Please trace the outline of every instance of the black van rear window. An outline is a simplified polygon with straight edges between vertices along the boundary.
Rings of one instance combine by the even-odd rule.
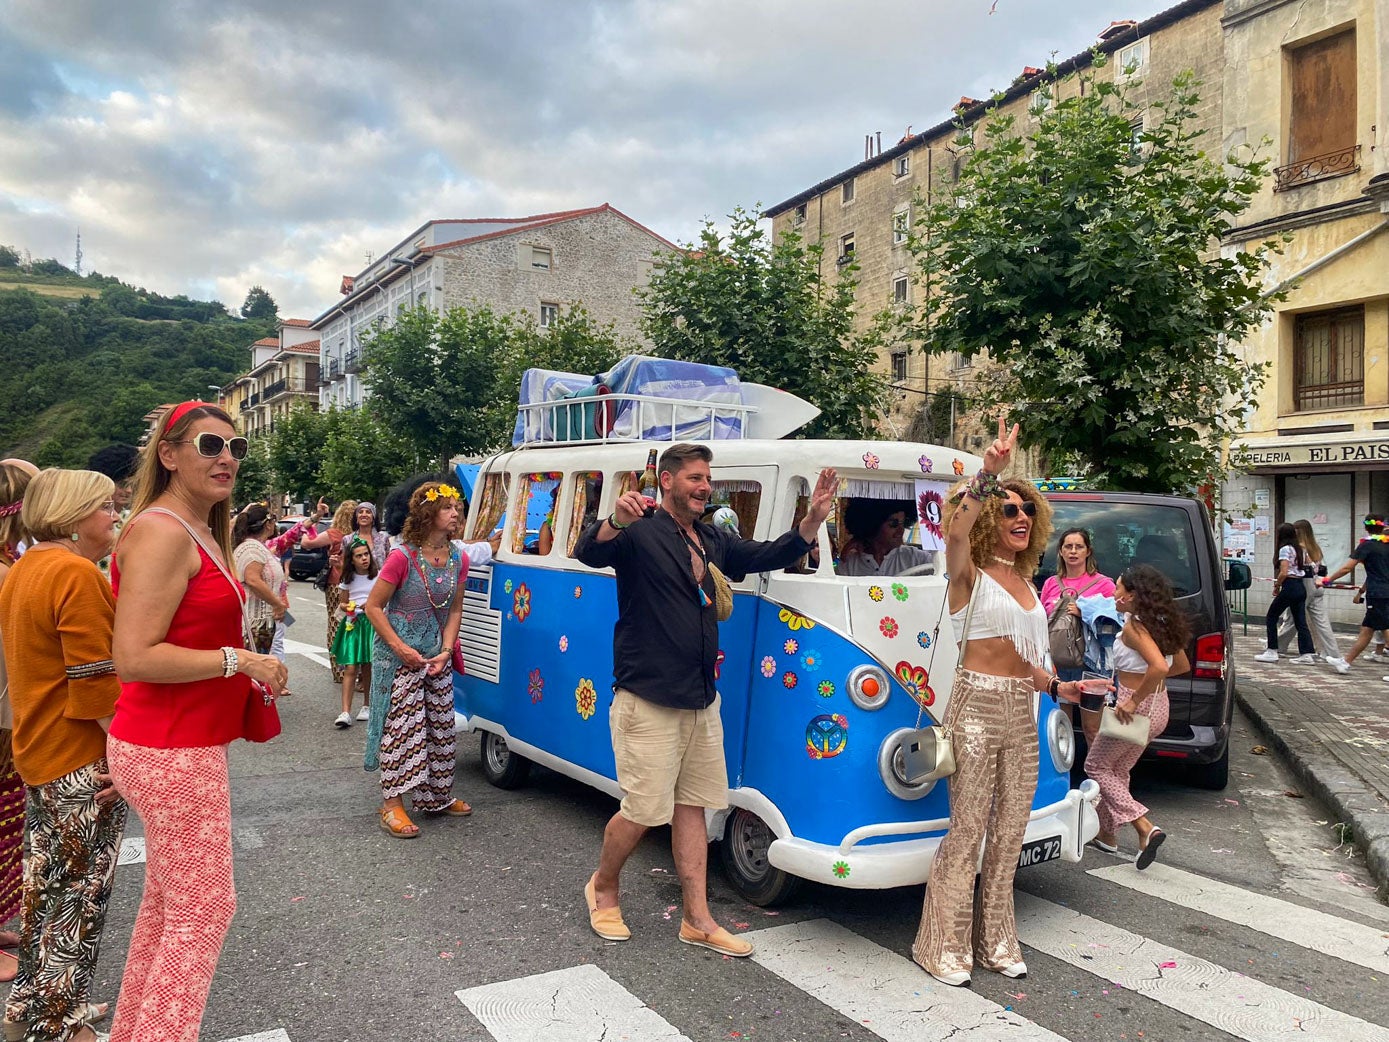
[[[1177,596],[1192,595],[1200,590],[1200,570],[1197,565],[1196,542],[1188,511],[1178,507],[1062,500],[1053,502],[1053,535],[1036,578],[1039,584],[1056,571],[1060,534],[1075,527],[1089,530],[1099,572],[1116,580],[1130,564],[1144,563],[1154,566],[1169,579]]]

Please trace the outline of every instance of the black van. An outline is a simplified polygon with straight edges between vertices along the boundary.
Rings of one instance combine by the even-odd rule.
[[[1076,492],[1043,492],[1054,509],[1054,534],[1035,580],[1039,587],[1056,569],[1060,533],[1075,527],[1089,530],[1099,571],[1115,579],[1131,564],[1142,563],[1154,566],[1171,580],[1178,603],[1188,615],[1193,635],[1188,651],[1192,672],[1167,680],[1171,710],[1167,729],[1147,747],[1143,759],[1185,764],[1195,785],[1219,791],[1228,783],[1229,743],[1235,684],[1231,616],[1224,591],[1248,588],[1251,577],[1246,563],[1222,560],[1209,513],[1199,500],[1174,496],[1132,493]],[[1077,728],[1077,743],[1084,743]]]

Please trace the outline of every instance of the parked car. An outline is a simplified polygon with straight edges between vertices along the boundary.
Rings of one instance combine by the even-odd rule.
[[[1167,729],[1147,746],[1145,760],[1184,764],[1194,784],[1217,791],[1227,785],[1229,762],[1228,746],[1234,702],[1235,678],[1231,621],[1225,590],[1246,589],[1252,581],[1247,563],[1222,560],[1209,513],[1199,500],[1177,496],[1108,492],[1046,492],[1054,511],[1054,535],[1035,580],[1039,587],[1056,570],[1058,534],[1076,526],[1090,531],[1099,571],[1115,579],[1131,564],[1144,563],[1154,566],[1172,582],[1177,602],[1188,615],[1193,635],[1187,650],[1193,671],[1167,680],[1171,709]],[[1077,728],[1077,743],[1084,746]]]
[[[295,548],[289,561],[288,570],[289,577],[293,580],[313,581],[328,565],[328,551],[326,547],[311,549]]]

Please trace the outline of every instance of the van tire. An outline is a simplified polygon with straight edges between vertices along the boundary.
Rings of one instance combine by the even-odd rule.
[[[1218,759],[1208,764],[1191,766],[1189,775],[1191,782],[1196,787],[1213,791],[1221,791],[1227,787],[1229,778],[1229,742]]]
[[[510,750],[503,736],[482,730],[480,741],[480,758],[484,775],[491,785],[504,789],[514,789],[524,785],[529,775],[533,762]]]
[[[736,891],[750,903],[763,907],[775,906],[789,900],[800,887],[802,880],[798,877],[773,867],[767,859],[767,849],[775,836],[767,825],[753,813],[743,808],[734,808],[729,814],[720,848],[720,854],[726,875]]]

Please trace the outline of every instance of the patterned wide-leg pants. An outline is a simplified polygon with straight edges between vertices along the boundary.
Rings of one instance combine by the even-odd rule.
[[[232,861],[230,799],[226,746],[159,749],[130,744],[108,736],[108,757],[116,785],[144,823],[147,857],[144,894],[133,931],[111,1035],[112,1042],[196,1042],[222,944],[236,908]]]
[[[1031,679],[1000,677],[968,670],[958,670],[945,725],[950,731],[957,770],[950,778],[950,826],[931,866],[921,922],[913,947],[913,958],[934,973],[970,972],[975,958],[988,969],[999,970],[1022,960],[1014,916],[1013,881],[1037,783],[1038,741],[1033,709],[1036,696]],[[973,889],[981,842],[983,846],[979,908],[974,908]]]
[[[1114,738],[1099,736],[1088,750],[1084,772],[1100,786],[1100,799],[1096,808],[1102,832],[1113,835],[1123,826],[1146,815],[1148,808],[1133,797],[1130,791],[1130,772],[1146,747]],[[1170,707],[1167,689],[1161,688],[1148,696],[1136,708],[1137,713],[1149,718],[1149,737],[1162,734],[1168,723]],[[1132,696],[1134,689],[1119,685],[1118,696],[1121,701]]]
[[[341,685],[343,678],[343,666],[339,664],[333,651],[337,630],[341,622],[337,612],[340,602],[341,592],[337,584],[331,584],[324,590],[327,619],[327,646],[329,655],[332,678],[335,685]]]
[[[118,800],[99,805],[94,798],[103,786],[95,776],[107,770],[105,759],[28,790],[24,869],[24,889],[18,971],[5,1010],[6,1021],[29,1026],[24,1037],[31,1042],[69,1037],[85,1023],[84,1013],[96,964],[126,816],[126,805]]]
[[[453,671],[447,668],[432,677],[424,671],[398,667],[393,678],[380,746],[381,784],[384,800],[411,792],[413,806],[422,811],[442,810],[452,802],[456,752],[453,697]]]

